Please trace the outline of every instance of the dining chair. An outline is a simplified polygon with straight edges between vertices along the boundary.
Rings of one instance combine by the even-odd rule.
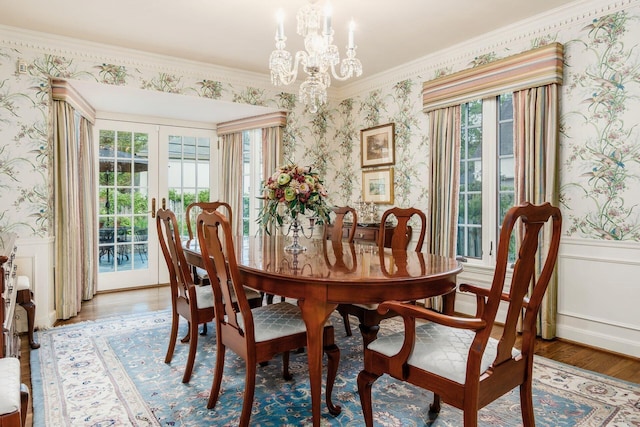
[[[351,225],[348,231],[346,242],[352,243],[354,239],[357,226],[357,221],[358,219],[356,210],[349,206],[343,206],[341,207],[334,207],[330,210],[335,214],[331,225],[325,224],[323,235],[324,240],[341,241],[344,239],[344,233],[345,217],[351,213]]]
[[[197,218],[197,235],[204,265],[210,277],[218,279],[210,281],[213,289],[216,325],[216,357],[213,380],[207,408],[211,409],[215,407],[219,397],[223,375],[225,356],[227,347],[244,359],[246,367],[243,407],[239,421],[239,426],[248,426],[254,397],[256,378],[256,364],[270,360],[278,353],[283,353],[283,378],[290,381],[289,362],[289,352],[307,345],[306,327],[299,306],[287,302],[280,302],[255,308],[250,307],[243,291],[242,282],[236,259],[230,225],[226,217],[218,211],[201,213]],[[342,409],[332,403],[331,397],[340,357],[340,352],[334,341],[334,327],[327,323],[324,329],[323,338],[324,350],[328,358],[326,388],[326,403],[330,413],[336,416]],[[237,307],[222,303],[237,295]]]
[[[373,425],[372,399],[371,395],[373,382],[385,373],[394,378],[433,391],[434,399],[429,411],[432,416],[437,416],[442,401],[464,411],[464,427],[477,426],[478,410],[519,386],[521,409],[524,426],[534,426],[535,422],[532,401],[532,371],[537,319],[541,303],[556,264],[561,232],[561,214],[559,209],[547,203],[536,205],[526,203],[511,208],[506,214],[502,225],[493,280],[490,289],[466,284],[460,285],[460,291],[475,294],[477,303],[476,316],[471,318],[448,315],[410,304],[393,301],[382,303],[379,308],[380,313],[392,310],[403,317],[405,331],[378,338],[367,346],[364,355],[364,368],[358,376],[357,383],[366,427]],[[503,332],[498,340],[490,336],[501,301],[507,302]],[[511,266],[509,255],[515,233],[522,236],[508,288],[505,292],[505,277]],[[522,334],[521,349],[514,348],[519,322]],[[542,233],[546,242],[539,241]],[[536,265],[541,268],[538,275]]]
[[[148,259],[148,230],[146,227],[142,228],[135,227],[134,232],[134,249],[138,254],[142,262]]]
[[[214,320],[213,294],[210,286],[199,286],[194,283],[190,267],[187,263],[182,248],[182,244],[177,220],[174,213],[168,209],[159,209],[156,214],[156,223],[158,236],[163,255],[169,271],[172,307],[172,322],[169,345],[165,358],[165,363],[171,363],[176,343],[180,316],[188,321],[188,333],[180,342],[189,343],[189,352],[182,382],[185,383],[189,382],[193,370],[198,340],[198,325]]]
[[[210,285],[199,285],[194,282],[192,272],[184,254],[176,215],[169,209],[159,209],[156,214],[156,223],[158,236],[163,255],[169,271],[172,307],[172,325],[168,350],[165,359],[165,363],[171,363],[176,344],[180,315],[188,321],[188,333],[181,339],[182,343],[189,343],[189,352],[183,379],[184,384],[189,382],[194,366],[198,337],[198,325],[202,324],[206,328],[206,324],[214,319],[213,296]],[[252,307],[261,305],[262,297],[258,291],[247,289],[247,297]],[[206,335],[206,329],[202,332]]]
[[[424,242],[427,224],[426,217],[423,211],[415,208],[403,208],[395,207],[385,211],[381,217],[380,226],[379,239],[378,246],[381,247],[385,246],[384,238],[385,224],[394,216],[397,223],[393,230],[389,247],[393,249],[407,249],[411,241],[413,228],[409,223],[415,216],[420,224],[420,233],[415,243],[415,251],[420,252]]]
[[[232,223],[232,213],[230,205],[228,203],[221,201],[215,201],[211,202],[194,202],[188,205],[185,210],[185,218],[189,240],[193,240],[195,236],[193,232],[192,226],[200,212],[205,211],[210,212],[218,209],[222,207],[225,211],[225,215],[229,218],[230,223]],[[208,278],[205,270],[199,267],[193,266],[194,279],[196,283],[207,282]]]
[[[326,242],[329,239],[333,244],[336,249],[339,242],[340,248],[344,239],[344,233],[345,217],[350,214],[351,216],[351,225],[348,230],[346,240],[350,245],[354,240],[355,234],[357,227],[357,211],[353,208],[349,206],[344,206],[340,207],[333,207],[332,210],[334,218],[331,225],[325,224],[323,235],[324,246]],[[338,310],[342,316],[346,334],[348,336],[352,336],[349,317],[348,313],[344,312]]]
[[[378,245],[378,250],[382,251],[385,245],[385,231],[386,223],[394,216],[397,223],[393,229],[390,240],[390,248],[393,250],[407,250],[411,241],[413,228],[408,224],[412,218],[416,217],[420,223],[420,233],[415,245],[415,251],[419,252],[422,248],[425,236],[426,224],[426,215],[421,210],[414,208],[401,208],[395,207],[385,211],[381,218]],[[349,314],[357,317],[359,321],[359,328],[363,337],[365,347],[376,338],[379,329],[379,325],[382,320],[398,315],[392,311],[382,313],[378,312],[378,304],[372,303],[365,304],[338,304],[337,310],[341,315],[344,321],[347,336],[351,336],[352,334],[349,322]]]

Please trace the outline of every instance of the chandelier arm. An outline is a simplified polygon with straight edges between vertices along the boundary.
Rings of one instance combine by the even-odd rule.
[[[295,56],[292,66],[291,70],[287,70],[284,74],[281,73],[279,77],[282,84],[285,85],[290,85],[297,79],[298,71],[300,64],[306,64],[307,56],[306,52],[298,51]]]
[[[331,73],[333,77],[334,78],[339,81],[345,81],[354,76],[354,72],[353,68],[349,67],[347,72],[344,76],[340,76],[337,72],[335,66],[335,64],[331,64]]]

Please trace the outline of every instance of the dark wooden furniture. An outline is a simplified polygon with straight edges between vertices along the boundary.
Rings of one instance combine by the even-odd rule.
[[[413,217],[417,217],[421,224],[420,233],[414,249],[420,251],[423,245],[426,227],[426,215],[421,211],[414,208],[399,208],[395,207],[384,212],[379,227],[377,244],[379,248],[383,246],[405,251],[408,247],[412,236],[412,228],[408,223]],[[396,316],[395,312],[378,313],[378,304],[339,304],[337,309],[343,318],[347,336],[352,336],[349,319],[350,314],[359,319],[359,328],[363,337],[365,347],[376,338],[380,322],[385,319]],[[390,229],[387,225],[392,215],[396,220],[396,226]]]
[[[520,389],[521,409],[524,426],[534,426],[534,415],[532,403],[532,371],[537,317],[543,297],[555,266],[560,241],[561,225],[561,211],[547,203],[539,206],[527,204],[511,208],[506,214],[501,230],[494,278],[490,289],[467,285],[460,285],[460,291],[475,293],[478,305],[476,316],[472,318],[453,317],[409,304],[393,301],[380,304],[379,311],[393,310],[403,316],[405,328],[403,332],[380,338],[369,345],[364,354],[364,370],[358,375],[358,388],[366,426],[373,426],[371,391],[374,380],[386,373],[395,378],[433,391],[435,398],[429,412],[438,414],[441,400],[464,411],[464,427],[477,426],[478,410],[516,387]],[[518,252],[508,293],[503,290],[508,263],[510,239],[516,223],[520,223],[525,233]],[[500,301],[508,302],[505,324],[499,341],[490,337]],[[539,231],[550,221],[553,227],[544,234],[549,238],[547,250],[540,250]],[[523,314],[521,350],[514,349],[518,324]],[[416,318],[430,321],[416,326]],[[538,260],[542,269],[538,275],[535,267]]]
[[[31,287],[29,278],[26,276],[17,276],[16,284],[17,288],[17,302],[25,311],[27,315],[28,338],[31,349],[36,349],[40,347],[40,344],[35,341],[34,337],[35,317],[36,305],[33,298],[33,293]]]
[[[357,213],[355,209],[348,206],[336,207],[332,209],[334,216],[331,224],[325,224],[323,234],[323,238],[335,241],[340,241],[345,239],[350,243],[354,241],[355,234],[357,230]],[[345,217],[350,214],[352,223],[345,223]]]
[[[185,210],[185,215],[188,234],[190,241],[196,237],[192,228],[192,222],[194,222],[199,214],[204,211],[207,212],[212,212],[217,210],[222,207],[224,210],[223,214],[226,216],[230,223],[232,223],[232,213],[230,205],[228,203],[221,201],[215,201],[211,202],[194,202],[188,205]]]
[[[214,320],[213,294],[210,284],[198,285],[194,283],[190,264],[186,261],[179,232],[177,220],[174,213],[167,209],[159,209],[156,214],[156,226],[161,249],[169,271],[172,305],[172,325],[169,344],[164,363],[170,363],[175,349],[180,315],[189,322],[189,332],[180,342],[189,343],[189,352],[183,378],[183,383],[189,382],[194,365],[198,339],[198,325]],[[262,295],[255,291],[247,290],[248,298],[253,306],[261,305]]]
[[[394,226],[391,224],[386,224],[382,233],[381,230],[380,223],[355,223],[354,241],[356,243],[368,243],[377,244],[379,240],[379,235],[384,235],[385,243],[385,247],[390,247],[392,233]],[[345,221],[343,224],[343,239],[347,239],[349,233],[353,226],[353,223]],[[332,224],[329,228],[333,226]]]
[[[0,389],[0,426],[7,427],[24,427],[28,408],[29,392],[28,388],[20,382],[21,378],[19,357],[20,353],[20,341],[15,328],[15,307],[18,302],[18,289],[15,260],[17,248],[16,243],[16,235],[9,233],[2,233],[0,237],[0,319],[2,323],[2,337],[0,341],[0,378],[2,378],[2,385]]]
[[[3,322],[2,335],[2,339],[0,343],[0,357],[19,357],[20,353],[20,344],[19,337],[16,331],[15,315],[15,311],[17,300],[17,267],[15,263],[15,258],[17,249],[16,242],[17,235],[9,233],[0,235],[0,266],[2,270],[0,276],[2,296],[0,307],[0,318]]]
[[[228,218],[230,223],[232,223],[232,213],[230,205],[228,203],[219,201],[214,201],[212,202],[194,202],[188,205],[185,210],[185,217],[188,234],[190,240],[195,238],[195,237],[192,227],[192,223],[202,211],[211,212],[219,209],[220,208],[224,208],[224,213]],[[194,280],[196,284],[207,282],[208,278],[205,270],[195,266],[193,266]],[[206,323],[202,332],[206,334]]]
[[[215,211],[211,213],[204,212],[197,217],[197,230],[204,266],[211,279],[217,277],[218,280],[211,280],[215,299],[214,305],[216,313],[216,337],[217,347],[214,377],[207,407],[214,408],[219,396],[224,368],[225,351],[227,347],[245,360],[246,368],[244,398],[239,426],[248,426],[254,397],[256,376],[256,364],[268,361],[279,353],[283,354],[283,377],[290,381],[289,367],[289,351],[303,347],[307,344],[307,336],[305,324],[302,318],[300,308],[288,302],[280,302],[251,309],[246,298],[236,260],[230,224],[225,216]],[[340,414],[341,408],[332,404],[331,397],[340,357],[339,349],[334,343],[334,330],[332,325],[325,325],[322,331],[323,348],[328,357],[326,392],[327,407],[332,415]],[[237,297],[237,309],[222,301],[230,301],[233,297]]]
[[[189,325],[189,333],[182,339],[182,343],[189,342],[189,352],[182,382],[185,383],[189,382],[193,369],[197,347],[198,337],[198,325],[212,321],[214,317],[213,296],[210,286],[199,286],[194,284],[189,264],[186,262],[182,248],[177,219],[171,210],[159,209],[156,215],[157,232],[163,255],[169,271],[172,303],[172,325],[169,344],[164,363],[171,363],[177,338],[179,321],[180,316],[186,319]]]
[[[383,248],[379,254],[369,250],[344,250],[345,264],[351,263],[350,258],[354,252],[357,268],[334,268],[325,261],[324,250],[332,251],[332,245],[322,245],[323,240],[300,240],[307,247],[307,251],[294,255],[283,250],[289,240],[280,235],[237,237],[234,243],[241,278],[245,284],[263,292],[281,295],[298,300],[307,329],[307,347],[312,403],[313,426],[319,426],[321,418],[320,398],[322,377],[323,331],[326,320],[339,303],[378,303],[388,300],[412,300],[447,294],[444,300],[445,304],[453,304],[453,294],[456,284],[456,275],[463,269],[455,259],[411,251],[401,251],[407,256],[395,258],[390,249]],[[185,255],[190,263],[202,266],[202,259],[196,241],[185,242]],[[380,263],[385,263],[401,273],[394,275],[386,274]],[[333,254],[328,252],[330,259],[334,258]],[[376,249],[376,245],[365,249]]]

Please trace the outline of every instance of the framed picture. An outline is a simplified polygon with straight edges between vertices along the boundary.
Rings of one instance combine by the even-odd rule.
[[[395,127],[394,123],[387,124],[361,130],[361,167],[366,167],[388,165],[393,165],[395,161]]]
[[[364,170],[362,174],[363,201],[368,203],[371,202],[383,204],[393,204],[394,193],[393,190],[394,185],[392,168],[384,168],[386,169]]]

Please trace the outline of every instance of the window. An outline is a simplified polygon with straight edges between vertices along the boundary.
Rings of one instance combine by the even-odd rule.
[[[508,93],[492,98],[472,101],[461,106],[461,135],[460,182],[457,255],[484,264],[490,265],[494,263],[496,248],[501,224],[506,212],[515,202],[514,176],[513,127],[513,109],[512,94]],[[516,244],[512,242],[511,249]]]
[[[263,168],[262,145],[262,129],[254,129],[242,132],[243,150],[243,181],[242,221],[243,235],[255,235],[258,231],[257,216],[262,204],[262,200],[258,198],[262,182],[264,178],[262,172]]]
[[[193,202],[205,202],[210,201],[210,138],[185,135],[178,133],[171,133],[168,137],[168,188],[169,208],[174,211],[179,223],[181,237],[188,235],[184,218],[186,207]]]

